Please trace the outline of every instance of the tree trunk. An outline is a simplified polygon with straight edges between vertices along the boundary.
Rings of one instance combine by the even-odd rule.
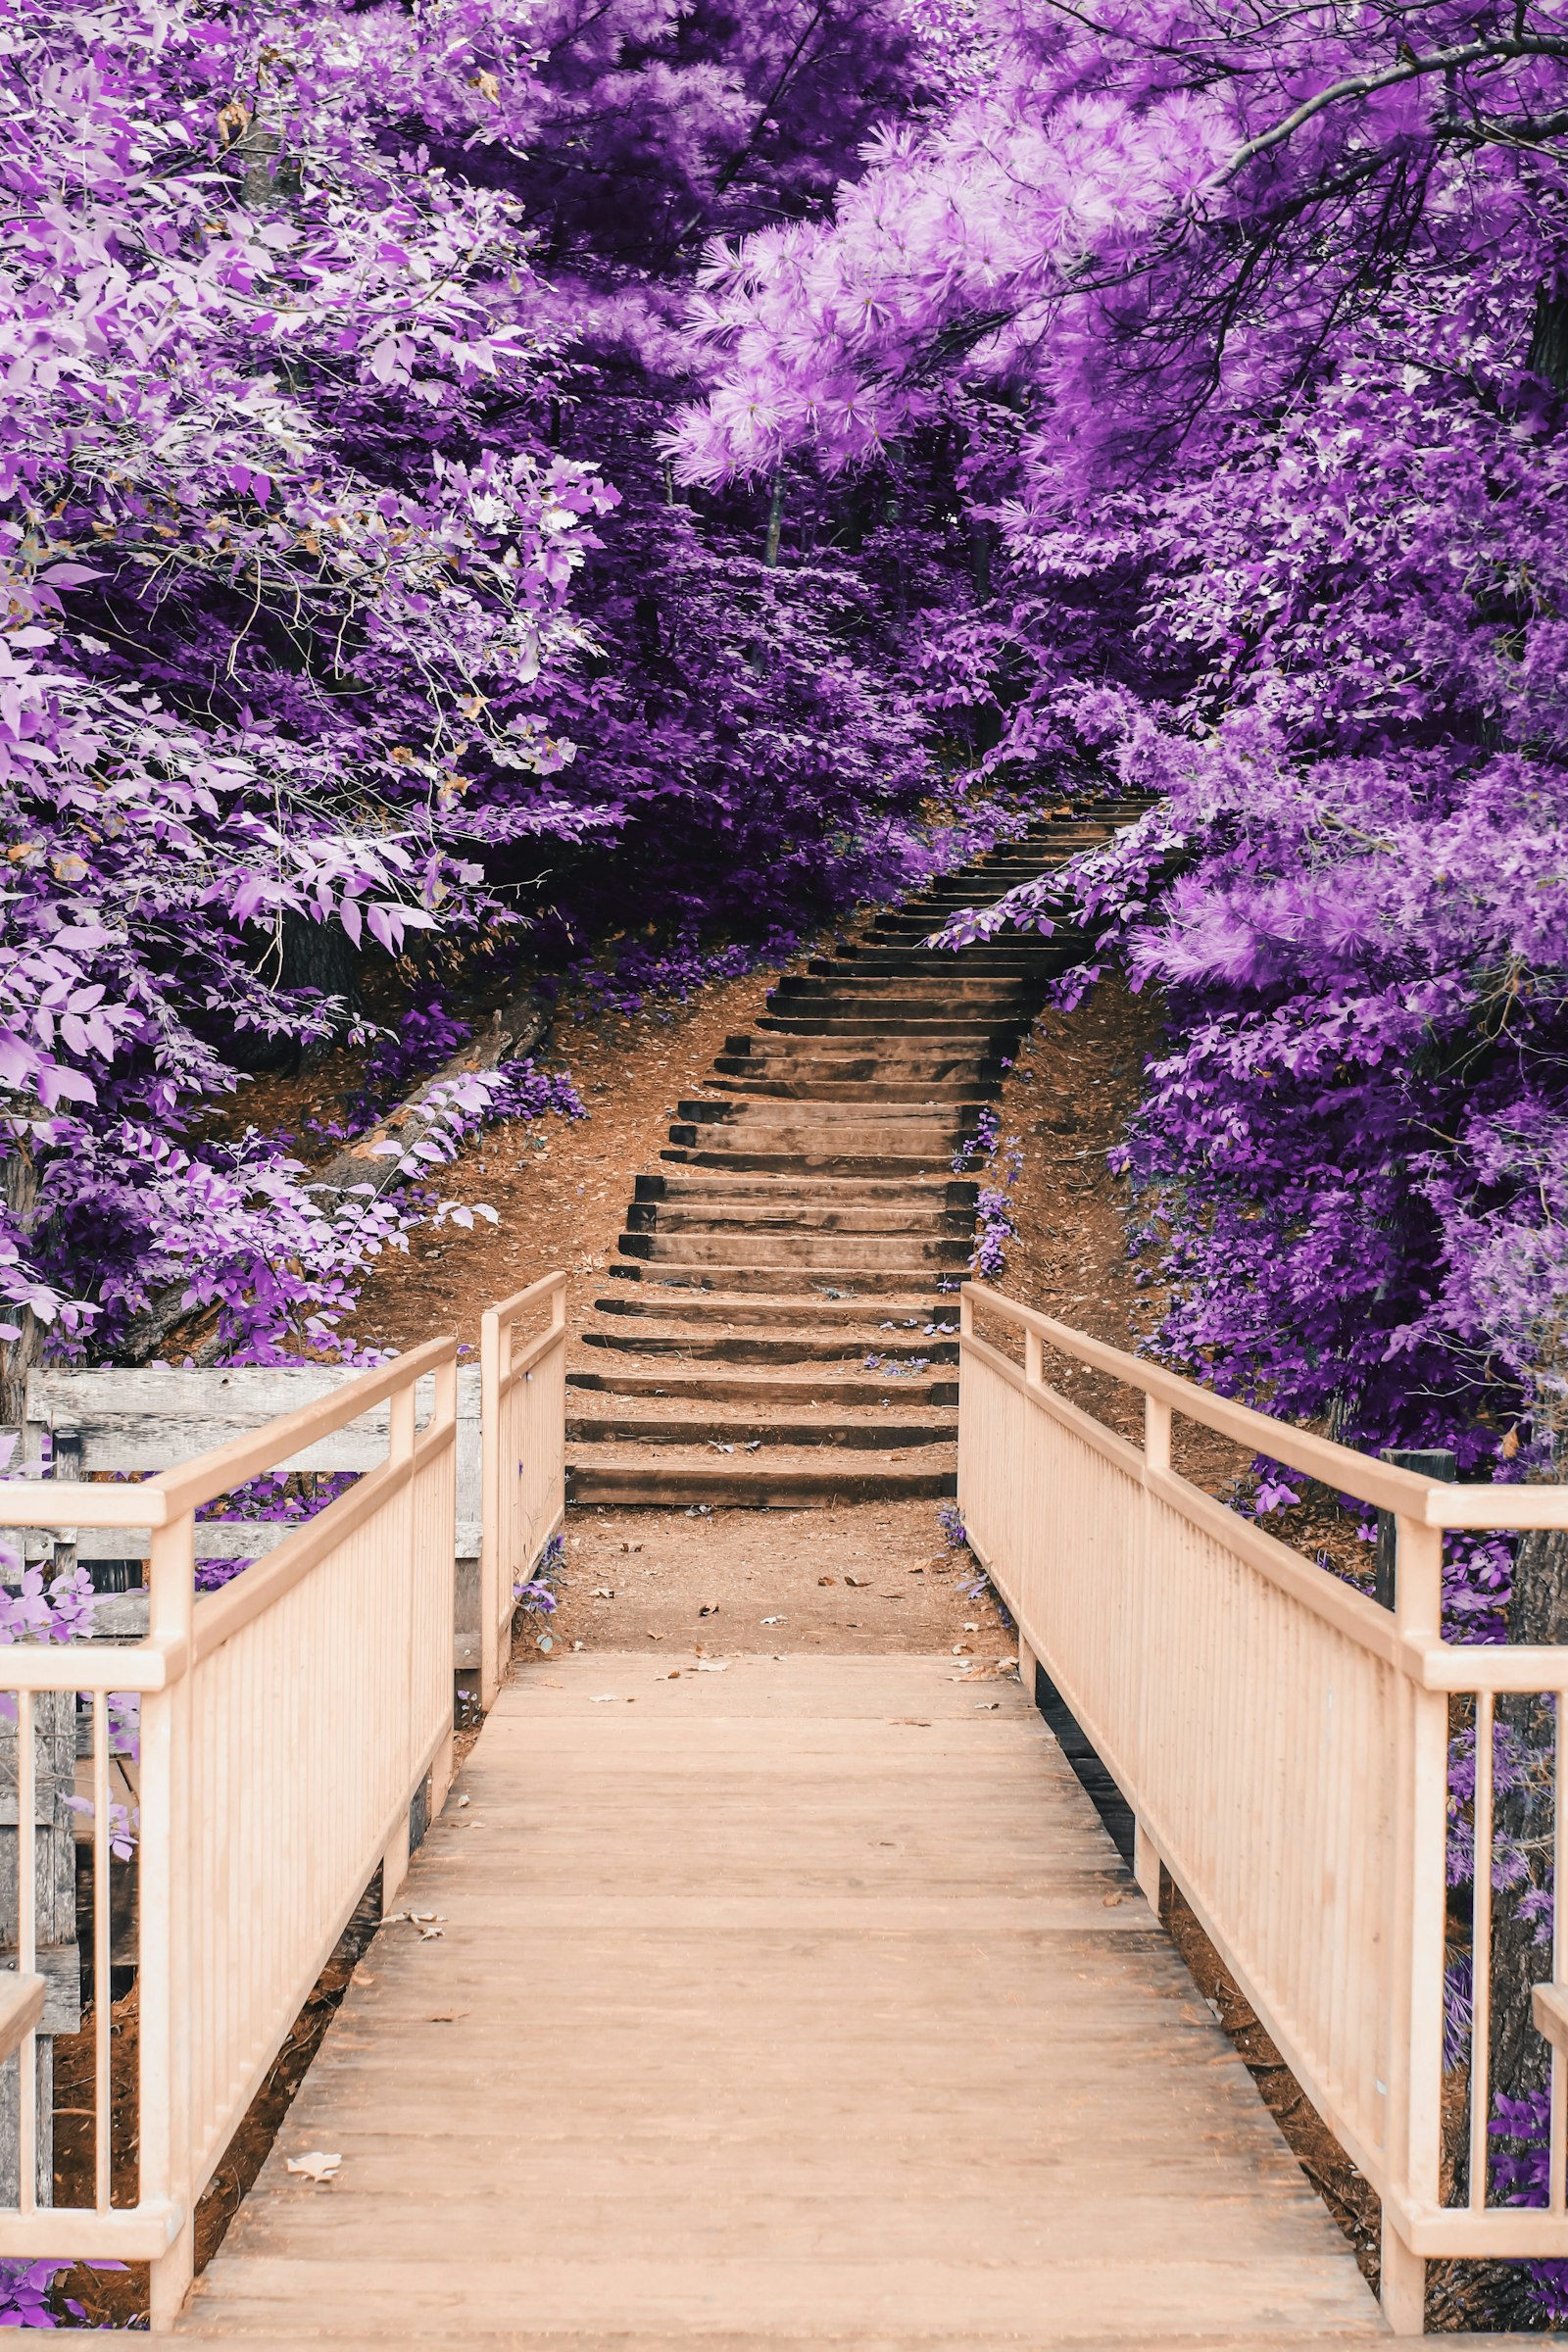
[[[777,567],[780,546],[783,501],[783,474],[781,466],[774,472],[764,551],[764,565],[770,569]]]
[[[235,1066],[248,1071],[286,1070],[293,1074],[318,1064],[361,1009],[361,956],[338,922],[316,922],[292,910],[284,910],[271,942],[259,959],[260,976],[285,993],[312,990],[333,1006],[328,1034],[305,1046],[286,1038],[270,1038],[257,1032],[243,1032],[230,1039],[226,1050]]]
[[[1527,357],[1527,367],[1543,378],[1558,393],[1568,392],[1568,293],[1549,289],[1544,283],[1538,288],[1532,339]]]
[[[969,533],[972,584],[976,604],[983,607],[992,600],[992,535],[990,522],[978,516],[970,520]]]
[[[18,1340],[0,1344],[0,1425],[16,1427],[24,1421],[26,1375],[38,1362],[41,1349],[41,1327],[30,1307],[14,1313],[21,1332]],[[30,1138],[13,1136],[9,1154],[0,1166],[0,1200],[24,1232],[35,1210],[39,1186],[37,1168]]]

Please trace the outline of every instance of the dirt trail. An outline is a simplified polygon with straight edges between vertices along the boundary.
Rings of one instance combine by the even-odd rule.
[[[972,1560],[948,1548],[930,1501],[782,1512],[729,1509],[697,1518],[682,1510],[577,1510],[570,1513],[560,1607],[547,1628],[556,1647],[623,1651],[643,1645],[677,1664],[701,1647],[710,1656],[806,1650],[824,1653],[957,1652],[990,1665],[1012,1652],[1009,1636],[988,1591],[977,1600],[964,1590],[975,1582]],[[538,1659],[536,1620],[521,1628],[514,1652],[518,1665]]]
[[[634,1016],[597,1014],[579,1021],[573,1000],[566,999],[540,1066],[567,1069],[590,1115],[584,1120],[504,1121],[471,1140],[440,1179],[444,1195],[458,1201],[490,1203],[500,1215],[498,1228],[416,1230],[407,1254],[389,1251],[368,1282],[350,1331],[362,1343],[405,1348],[452,1330],[471,1351],[477,1348],[479,1315],[494,1300],[558,1267],[570,1274],[573,1326],[583,1321],[622,1226],[627,1199],[638,1170],[656,1158],[679,1097],[705,1078],[727,1034],[752,1012],[784,965],[711,986],[691,1001]]]

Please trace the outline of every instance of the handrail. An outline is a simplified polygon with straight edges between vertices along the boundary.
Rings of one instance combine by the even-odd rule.
[[[1568,1740],[1556,1746],[1552,1983],[1536,2004],[1537,2027],[1552,2040],[1547,2210],[1490,2202],[1488,2056],[1493,2000],[1491,1870],[1473,1870],[1471,2083],[1465,2201],[1446,2200],[1445,1954],[1448,1809],[1472,1806],[1477,1854],[1493,1854],[1495,1826],[1491,1760],[1496,1693],[1548,1694],[1568,1722],[1568,1646],[1459,1645],[1442,1638],[1443,1530],[1568,1527],[1568,1487],[1537,1485],[1446,1486],[1287,1425],[970,1282],[960,1293],[959,1509],[971,1544],[1019,1624],[1021,1669],[1039,1660],[1130,1803],[1136,1820],[1134,1874],[1153,1900],[1162,1867],[1177,1885],[1317,2110],[1383,2199],[1383,2303],[1396,2333],[1420,2333],[1425,2264],[1432,2256],[1519,2259],[1568,2256]],[[1392,1614],[1178,1474],[1170,1462],[1174,1413],[1396,1515],[1397,1594]],[[1145,1444],[1136,1446],[1046,1383],[1047,1347],[1143,1393]],[[1472,1720],[1477,1757],[1474,1801],[1450,1795],[1450,1741]],[[975,1331],[977,1313],[1023,1336],[1023,1368]]]
[[[190,2285],[195,2203],[379,1862],[388,1903],[408,1863],[411,1805],[426,1781],[432,1809],[443,1801],[452,1755],[457,1346],[449,1337],[411,1350],[247,1435],[136,1484],[4,1482],[0,1518],[47,1530],[82,1525],[149,1529],[149,1632],[140,1642],[21,1646],[0,1652],[0,1690],[16,1691],[17,1886],[36,1890],[16,1924],[24,1978],[41,1944],[74,1936],[74,1871],[68,1926],[37,1924],[74,1842],[57,1761],[83,1695],[91,1716],[95,2186],[90,2201],[54,2208],[33,2188],[48,2117],[35,2098],[35,2045],[73,2023],[45,2005],[20,2028],[19,2203],[0,2213],[0,2254],[36,2259],[60,2255],[150,2261],[153,2327],[167,2328]],[[220,1592],[195,1597],[195,1509],[386,1403],[388,1458]],[[139,2034],[138,2189],[133,2206],[114,2203],[110,2036],[111,1740],[109,1694],[140,1693],[137,1858]],[[416,1389],[433,1375],[433,1410],[418,1429]]]
[[[486,1311],[481,1319],[482,1538],[480,1563],[480,1701],[487,1708],[496,1694],[509,1653],[516,1582],[527,1577],[545,1544],[559,1530],[564,1511],[564,1409],[566,1275],[559,1271],[539,1279]],[[521,1324],[548,1304],[549,1325],[517,1350]]]
[[[960,1315],[980,1306],[1052,1347],[1143,1391],[1145,1395],[1257,1452],[1282,1460],[1324,1484],[1425,1526],[1448,1530],[1568,1527],[1568,1485],[1518,1485],[1459,1486],[1432,1481],[1222,1396],[1161,1366],[1085,1335],[982,1284],[965,1282],[960,1295]]]
[[[71,1924],[44,1926],[24,1899],[17,1925],[22,1983],[0,1973],[0,2053],[19,2048],[19,2202],[0,2211],[0,2255],[149,2261],[154,2330],[168,2329],[191,2282],[194,2208],[239,2120],[379,1864],[383,1903],[391,1903],[409,1860],[412,1804],[426,1782],[433,1812],[450,1779],[453,1718],[452,1653],[458,1457],[457,1342],[447,1337],[410,1350],[228,1443],[139,1482],[0,1482],[0,1518],[9,1528],[148,1531],[149,1628],[140,1642],[14,1646],[0,1653],[0,1691],[15,1691],[17,1808],[15,1884],[44,1889],[72,1859],[72,1817],[56,1784],[79,1705],[91,1722],[95,2183],[90,2203],[42,2205],[48,2108],[38,2106],[36,2048],[72,2026],[32,1964],[41,1946],[74,1936],[74,1876],[65,1893]],[[565,1276],[553,1273],[483,1317],[483,1536],[487,1701],[494,1694],[514,1576],[532,1565],[564,1511]],[[219,1592],[194,1595],[196,1510],[384,1405],[387,1456]],[[138,1694],[140,1752],[138,1806],[139,2145],[135,2204],[116,2205],[110,2073],[111,1694]],[[530,1337],[527,1318],[544,1308],[548,1327]],[[420,1382],[434,1404],[418,1426]]]
[[[165,1527],[354,1420],[420,1377],[456,1360],[456,1341],[438,1338],[363,1373],[358,1378],[228,1444],[134,1483],[119,1485],[9,1480],[0,1485],[5,1523],[39,1527],[81,1526],[135,1530]]]

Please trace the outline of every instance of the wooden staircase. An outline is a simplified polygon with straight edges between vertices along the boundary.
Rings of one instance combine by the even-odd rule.
[[[568,1495],[577,1504],[795,1507],[951,1495],[956,1489],[956,1291],[969,1266],[978,1183],[955,1169],[1052,979],[1081,951],[1074,935],[1008,932],[959,952],[929,947],[930,936],[961,908],[991,905],[1134,819],[1147,804],[1125,801],[1045,819],[878,920],[866,938],[780,982],[753,1032],[728,1038],[710,1093],[679,1103],[660,1170],[638,1176],[615,1264],[568,1373]]]

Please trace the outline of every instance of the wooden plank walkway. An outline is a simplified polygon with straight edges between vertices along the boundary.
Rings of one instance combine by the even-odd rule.
[[[191,2341],[549,2346],[553,2352],[981,2352],[992,2346],[1301,2346],[1382,2334],[1382,2322],[1354,2264],[1119,1860],[1054,1740],[1014,1684],[956,1684],[949,1659],[913,1656],[750,1658],[665,1680],[665,1660],[599,1653],[529,1671],[505,1690],[401,1898],[442,1931],[384,1930],[326,2039],[274,2150],[182,2324]],[[287,2174],[284,2160],[311,2148],[342,2153],[330,2187]]]

